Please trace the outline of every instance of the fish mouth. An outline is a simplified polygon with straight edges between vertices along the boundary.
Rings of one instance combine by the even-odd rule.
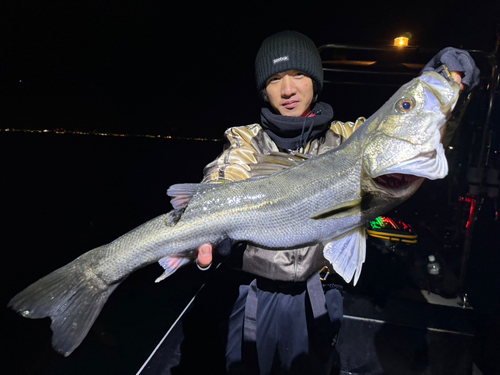
[[[390,174],[382,175],[372,179],[375,184],[380,187],[391,190],[398,190],[403,189],[423,178],[421,177],[409,174],[392,173]]]
[[[376,186],[395,189],[404,188],[418,180],[426,178],[432,180],[444,178],[448,173],[448,164],[445,156],[445,152],[441,143],[439,143],[437,149],[427,152],[423,152],[414,157],[391,166],[381,168],[371,173],[366,174]]]
[[[449,76],[443,75],[436,72],[428,72],[419,78],[424,85],[432,94],[439,103],[441,112],[446,113],[450,112],[454,107],[458,99],[459,85]]]

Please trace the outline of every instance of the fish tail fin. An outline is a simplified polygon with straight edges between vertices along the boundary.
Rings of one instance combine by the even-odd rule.
[[[55,350],[66,356],[70,355],[79,345],[86,336],[110,295],[119,283],[108,285],[94,273],[84,258],[80,257],[37,281],[13,297],[7,305],[24,317],[33,319],[50,317],[52,321],[51,328],[53,332],[52,345]]]

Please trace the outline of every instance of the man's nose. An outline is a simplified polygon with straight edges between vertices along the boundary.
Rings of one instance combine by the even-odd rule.
[[[295,83],[292,76],[286,75],[282,78],[282,84],[281,91],[282,97],[286,97],[287,98],[292,96],[296,94],[296,92],[297,92]]]

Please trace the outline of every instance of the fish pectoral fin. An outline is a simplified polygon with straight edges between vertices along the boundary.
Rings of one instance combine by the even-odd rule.
[[[335,216],[357,207],[363,204],[369,199],[370,195],[366,195],[361,198],[342,203],[333,207],[328,208],[325,210],[319,212],[311,217],[311,219],[318,220],[331,219]]]
[[[361,273],[362,266],[366,257],[366,231],[364,227],[358,227],[334,239],[326,244],[323,251],[325,257],[332,265],[335,271],[348,283],[354,278],[353,284],[356,285]]]
[[[155,283],[159,283],[171,275],[184,265],[185,265],[192,261],[188,258],[183,257],[167,256],[168,257],[161,258],[158,262],[165,270],[162,275],[155,280]]]

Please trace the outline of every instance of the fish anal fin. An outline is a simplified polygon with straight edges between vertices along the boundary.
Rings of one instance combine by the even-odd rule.
[[[327,243],[324,247],[324,256],[332,265],[336,273],[337,273],[348,283],[354,278],[354,286],[358,282],[361,272],[362,266],[366,257],[366,231],[364,227],[358,227]]]
[[[161,258],[158,262],[165,270],[162,275],[155,280],[155,283],[159,283],[171,275],[183,266],[191,262],[189,258],[182,257],[168,256],[167,257]]]

